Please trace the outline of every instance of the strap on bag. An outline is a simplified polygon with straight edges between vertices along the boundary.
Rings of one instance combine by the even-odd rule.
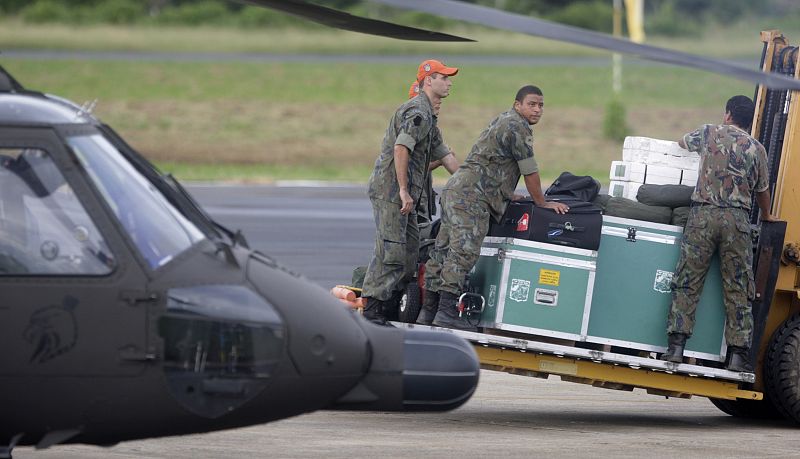
[[[585,232],[587,227],[581,226],[575,226],[570,222],[566,222],[564,223],[549,223],[549,228],[555,228],[560,229],[571,232]]]

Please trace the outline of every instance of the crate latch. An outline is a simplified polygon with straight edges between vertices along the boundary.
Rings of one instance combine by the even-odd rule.
[[[628,234],[626,240],[630,242],[636,242],[636,233],[637,231],[636,227],[628,227]]]

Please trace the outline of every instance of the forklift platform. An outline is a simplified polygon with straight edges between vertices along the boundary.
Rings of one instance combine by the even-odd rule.
[[[679,364],[658,360],[653,352],[648,357],[593,349],[536,340],[535,336],[528,338],[473,332],[397,322],[392,322],[396,327],[428,329],[453,333],[471,342],[479,358],[482,368],[516,374],[546,378],[551,374],[559,375],[563,380],[619,390],[630,390],[639,387],[654,395],[688,398],[694,395],[731,400],[738,399],[762,400],[762,393],[740,388],[742,384],[749,384],[755,382],[755,374],[735,372],[721,368],[685,363]]]

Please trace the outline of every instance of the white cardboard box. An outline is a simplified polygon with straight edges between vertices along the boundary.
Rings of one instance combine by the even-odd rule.
[[[636,197],[639,187],[644,183],[627,181],[618,181],[612,180],[609,186],[608,193],[610,196],[627,198],[627,199],[636,200]]]
[[[684,170],[681,180],[681,184],[684,185],[692,186],[692,187],[696,186],[698,178],[698,172],[694,171]]]
[[[622,161],[612,161],[609,178],[613,181],[634,182],[652,184],[680,184],[682,176],[683,169],[668,166],[648,165],[642,163],[638,163]]]
[[[693,152],[687,152],[688,154],[684,156],[679,156],[667,155],[667,166],[673,167],[685,170],[689,170],[694,171],[698,170],[700,166],[700,159],[699,155]]]
[[[609,178],[613,181],[631,181],[643,183],[646,175],[647,165],[642,163],[621,161],[612,161]]]
[[[634,162],[652,165],[668,166],[681,169],[695,170],[699,167],[700,159],[698,153],[690,152],[680,147],[677,142],[655,139],[644,137],[635,137],[629,136],[624,140],[622,160],[628,162]]]
[[[646,171],[644,183],[649,184],[663,185],[670,184],[680,184],[682,176],[683,170],[677,168],[665,166],[658,166],[648,165]]]

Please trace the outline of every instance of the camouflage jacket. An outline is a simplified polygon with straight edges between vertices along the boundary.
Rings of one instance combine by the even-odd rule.
[[[689,151],[697,152],[701,157],[701,163],[697,185],[692,195],[692,201],[706,203],[719,207],[733,207],[750,209],[754,192],[763,192],[769,187],[766,154],[764,147],[746,132],[732,125],[717,125],[707,124],[685,135],[683,139]]]
[[[408,170],[408,190],[416,205],[425,186],[428,164],[433,160],[441,159],[449,153],[443,141],[431,103],[425,93],[421,91],[419,95],[409,100],[399,107],[390,121],[382,142],[381,151],[369,180],[368,191],[370,198],[400,203],[399,190],[394,161],[394,145],[405,145],[410,151]]]
[[[512,197],[520,176],[538,172],[538,166],[534,157],[533,144],[533,134],[530,124],[512,108],[496,117],[482,133],[462,165],[448,181],[444,188],[468,195],[473,195],[477,199],[487,203],[492,216],[497,222],[501,219],[507,205]]]

